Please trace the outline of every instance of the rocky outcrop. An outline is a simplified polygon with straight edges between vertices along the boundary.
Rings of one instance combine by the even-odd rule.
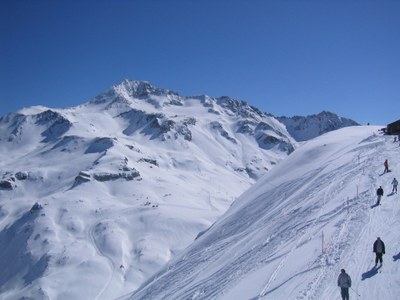
[[[341,117],[331,112],[324,111],[318,114],[306,116],[282,117],[277,117],[277,119],[285,125],[289,133],[298,141],[305,141],[316,137],[325,133],[345,127],[352,126],[358,126],[358,123],[350,119]]]

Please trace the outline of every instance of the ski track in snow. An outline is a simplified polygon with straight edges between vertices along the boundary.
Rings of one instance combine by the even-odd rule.
[[[369,205],[371,196],[375,194],[376,176],[369,175],[368,177],[371,188],[369,192],[359,194],[352,202],[351,207],[348,208],[348,215],[341,223],[331,239],[332,242],[329,246],[325,254],[323,254],[317,262],[319,263],[320,270],[311,282],[309,282],[307,289],[299,293],[300,295],[295,299],[322,299],[318,289],[327,284],[328,279],[334,282],[337,279],[327,275],[334,273],[338,275],[340,267],[336,265],[342,258],[344,252],[351,252],[351,250],[346,249],[349,245],[349,239],[348,237],[351,231],[353,237],[361,237],[360,233],[366,224],[370,224],[371,219],[375,218],[371,214]],[[364,165],[375,165],[379,162],[384,161],[380,158],[376,159],[369,158],[362,164],[361,169],[356,166],[343,180],[356,176],[364,169]],[[364,220],[363,224],[352,224],[351,220],[359,221]],[[378,149],[377,153],[382,153]],[[360,243],[359,239],[356,243]],[[367,259],[363,261],[369,261]]]
[[[394,273],[385,272],[385,277],[377,278],[376,270],[373,269],[375,256],[372,250],[372,245],[374,241],[364,237],[373,236],[381,236],[385,243],[385,238],[388,234],[387,229],[389,224],[392,225],[398,223],[399,200],[398,197],[388,197],[390,184],[394,176],[391,172],[383,175],[378,171],[383,171],[383,162],[387,157],[391,163],[396,161],[397,165],[396,169],[400,167],[397,161],[399,157],[393,157],[391,155],[397,147],[386,141],[386,148],[381,144],[377,150],[377,159],[374,160],[374,169],[379,170],[375,173],[371,172],[367,175],[371,183],[371,192],[366,202],[373,205],[368,205],[368,218],[364,225],[363,229],[356,243],[356,247],[364,249],[364,251],[356,251],[364,254],[361,259],[351,258],[350,262],[356,266],[356,274],[362,274],[354,281],[359,284],[355,287],[362,286],[355,291],[360,294],[362,299],[368,297],[376,299],[383,297],[387,299],[397,299],[396,295],[390,293],[390,289],[384,294],[378,292],[374,295],[366,295],[362,288],[363,285],[372,280],[377,285],[376,281],[383,280],[391,282],[396,282],[396,277],[391,276]],[[376,200],[376,189],[381,185],[385,188],[385,194],[382,198],[380,206],[375,206]],[[383,256],[384,265],[392,260],[392,256],[391,249],[397,249],[386,242],[386,255]]]
[[[374,207],[376,200],[376,189],[382,182],[379,172],[373,171],[383,169],[383,161],[389,155],[383,146],[386,143],[381,141],[380,145],[376,147],[376,157],[370,156],[363,164],[361,176],[368,181],[369,190],[362,192],[357,200],[356,204],[343,224],[342,229],[343,233],[331,240],[337,241],[327,253],[327,258],[334,258],[335,262],[341,262],[339,267],[337,263],[330,265],[326,265],[324,269],[329,269],[320,278],[316,279],[310,283],[312,285],[326,275],[325,280],[320,283],[321,288],[332,285],[332,288],[327,288],[325,291],[316,289],[313,295],[313,289],[309,289],[306,299],[328,299],[339,295],[338,288],[331,282],[335,283],[340,269],[348,265],[354,267],[356,271],[351,274],[353,282],[353,286],[350,290],[351,297],[363,299],[380,298],[378,295],[374,296],[363,293],[361,286],[366,279],[368,281],[369,276],[373,276],[372,268],[374,264],[374,260],[375,256],[372,251],[372,245],[374,241],[367,238],[380,231],[384,234],[386,230],[383,226],[375,227],[380,224],[387,224],[388,221],[395,222],[399,220],[387,219],[387,215],[384,210],[381,210],[382,206]],[[353,253],[360,253],[361,257],[354,257]],[[365,166],[368,166],[369,173],[365,174]],[[397,299],[395,295],[385,299]],[[381,202],[384,206],[384,202],[388,198],[384,197]],[[353,239],[352,241],[348,236],[350,232]],[[395,161],[395,157],[391,157],[391,161]],[[394,278],[390,279],[385,279],[395,282]],[[343,252],[347,253],[342,257]]]
[[[109,275],[107,280],[103,287],[98,293],[98,294],[95,299],[96,300],[101,299],[101,297],[110,285],[113,279],[115,271],[115,266],[113,261],[112,258],[102,252],[100,248],[97,244],[94,234],[95,228],[95,227],[102,222],[100,220],[100,223],[91,226],[90,230],[89,228],[89,238],[91,241],[94,248],[99,255],[99,256],[104,257],[109,265],[110,269],[110,275]]]
[[[296,249],[306,241],[314,238],[313,234],[309,232],[309,228],[314,229],[317,224],[326,223],[339,213],[343,212],[343,210],[350,209],[342,206],[326,215],[320,215],[323,211],[328,198],[334,197],[337,192],[337,188],[333,185],[337,182],[346,181],[342,177],[343,173],[348,173],[346,177],[352,177],[358,174],[359,170],[352,165],[351,167],[353,170],[342,172],[344,168],[348,169],[347,165],[336,170],[334,174],[328,173],[323,181],[320,181],[322,186],[329,182],[325,195],[317,213],[318,217],[301,232],[300,235],[292,249],[284,256],[278,266],[270,277],[266,285],[260,293],[258,298],[261,299],[269,294],[269,292],[279,272],[284,266],[290,255],[293,255]],[[319,271],[313,280],[308,284],[307,289],[300,291],[296,299],[313,299],[317,289],[327,272],[327,268],[331,265],[328,261],[328,257],[333,257],[338,260],[342,251],[340,245],[340,244],[345,236],[347,225],[352,216],[349,213],[346,218],[338,227],[338,228],[330,239],[336,241],[336,243],[330,245],[326,252],[320,256],[314,261],[309,263],[309,270],[311,267],[319,269]],[[274,287],[273,291],[278,287]],[[351,205],[354,206],[355,202]]]
[[[111,225],[119,225],[116,218],[136,212],[142,207],[109,206],[87,222],[81,236],[87,240],[90,250],[85,254],[96,259],[88,261],[98,263],[103,271],[91,293],[92,299],[107,300],[118,296],[122,299],[191,299],[195,300],[266,299],[326,300],[339,298],[340,293],[335,283],[341,268],[346,268],[353,280],[350,298],[395,300],[399,298],[399,268],[400,260],[396,262],[396,255],[400,257],[400,242],[393,243],[398,240],[398,225],[400,217],[400,203],[398,195],[390,195],[392,178],[398,177],[400,166],[398,159],[400,147],[387,137],[374,134],[355,147],[349,142],[348,151],[342,148],[337,152],[345,157],[342,161],[334,151],[328,159],[321,162],[322,167],[308,167],[302,176],[285,178],[280,174],[285,180],[265,184],[274,187],[258,186],[259,191],[248,193],[249,197],[234,204],[231,214],[225,215],[199,237],[197,241],[181,252],[186,256],[177,255],[158,273],[154,275],[135,291],[120,297],[123,281],[119,277],[119,256],[114,254],[114,242],[122,239],[117,238],[109,240],[110,235],[114,237]],[[375,255],[372,251],[372,244],[378,235],[386,242],[386,254],[383,258],[385,266],[378,271],[373,268]],[[239,284],[245,285],[250,282],[252,290],[249,297],[228,298],[229,293]],[[221,211],[221,205],[211,196],[211,192],[204,190],[209,196],[205,198],[205,206],[212,211]],[[375,207],[376,189],[380,184],[386,189],[380,206]],[[164,206],[170,208],[177,207],[191,209],[189,205],[165,202]],[[383,174],[383,162],[387,158],[393,173]],[[318,242],[323,232],[327,232],[327,240],[320,251]],[[13,216],[7,214],[0,222],[1,226]],[[321,147],[310,152],[322,155]],[[391,282],[394,288],[388,288],[386,282]],[[312,164],[313,158],[306,158]],[[255,279],[253,284],[248,278]]]
[[[379,176],[385,158],[397,163],[396,145],[391,146],[386,137],[373,135],[357,148],[346,152],[347,160],[342,164],[335,165],[334,161],[326,166],[327,170],[321,169],[312,171],[297,181],[287,182],[279,187],[289,195],[299,190],[289,208],[281,206],[280,201],[274,201],[268,209],[280,209],[283,215],[288,215],[292,218],[288,223],[282,223],[283,228],[270,228],[270,235],[257,243],[254,243],[254,228],[263,228],[269,223],[260,217],[258,211],[244,212],[253,208],[245,205],[240,219],[235,220],[238,224],[225,223],[220,232],[214,232],[213,242],[208,244],[201,252],[199,247],[188,251],[182,260],[171,264],[166,273],[161,273],[147,283],[145,292],[134,293],[129,299],[151,299],[156,295],[163,295],[161,299],[226,299],[226,293],[249,274],[269,266],[274,266],[261,285],[257,296],[250,299],[294,299],[298,300],[313,299],[332,299],[339,298],[340,292],[335,284],[341,268],[349,269],[353,280],[351,299],[360,294],[362,299],[373,299],[377,298],[396,299],[396,292],[376,293],[376,298],[364,293],[363,284],[376,279],[370,271],[374,258],[371,237],[382,231],[384,236],[388,224],[395,224],[399,219],[398,207],[394,212],[390,205],[399,203],[392,201],[395,197],[384,196],[381,207],[370,207],[376,200],[375,191],[380,184],[388,188],[395,174]],[[325,227],[334,229],[330,232],[324,251],[304,263],[307,267],[302,269],[290,267],[290,261],[296,260],[301,250],[297,250],[318,238]],[[392,271],[385,279],[395,283],[397,278]],[[384,261],[389,261],[394,253],[388,250]],[[280,196],[271,191],[270,198],[274,199]],[[330,199],[341,199],[342,203],[336,204]],[[291,295],[286,298],[276,298],[276,295]],[[360,280],[366,274],[372,278]],[[221,261],[228,258],[229,263]],[[342,189],[349,195],[344,196]],[[296,197],[302,200],[296,203]],[[302,204],[307,207],[302,211]],[[239,231],[231,230],[239,227]],[[249,250],[241,252],[241,248]]]

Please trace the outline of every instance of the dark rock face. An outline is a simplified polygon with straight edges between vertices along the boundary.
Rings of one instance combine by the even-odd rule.
[[[15,186],[11,180],[1,180],[0,183],[0,190],[12,190],[16,187]]]
[[[136,170],[134,168],[130,168],[126,166],[122,168],[122,172],[115,173],[107,172],[92,172],[90,173],[85,171],[81,171],[75,178],[74,182],[73,187],[75,187],[79,185],[90,181],[93,179],[100,182],[104,182],[117,180],[122,179],[128,181],[134,180],[135,179],[140,180],[140,173]]]
[[[224,129],[222,124],[218,122],[213,122],[210,124],[212,129],[218,133],[223,137],[234,144],[237,144],[237,142],[234,138],[230,136],[228,132]]]
[[[289,133],[298,141],[305,141],[316,137],[325,133],[339,129],[344,127],[353,126],[358,126],[358,123],[350,119],[341,117],[331,112],[324,111],[318,114],[306,116],[280,117],[276,118],[285,125]]]
[[[192,133],[188,127],[196,125],[196,119],[192,117],[187,118],[181,121],[177,121],[173,120],[162,113],[147,113],[143,111],[133,109],[121,114],[120,117],[129,120],[129,126],[122,132],[127,135],[131,135],[137,131],[145,135],[150,136],[150,139],[155,139],[166,140],[172,138],[177,139],[181,136],[188,141],[192,141]]]
[[[16,179],[20,180],[24,180],[28,179],[29,175],[29,173],[28,172],[24,172],[20,171],[15,174]]]
[[[67,119],[59,113],[55,112],[51,110],[47,110],[35,116],[36,118],[36,124],[48,126],[46,130],[41,133],[44,138],[43,143],[49,142],[55,140],[60,137],[65,133],[72,127],[72,123]]]
[[[159,166],[156,160],[152,159],[142,158],[137,162],[145,162],[155,166]]]
[[[91,175],[85,172],[81,171],[75,178],[74,186],[87,182],[91,180]]]
[[[92,174],[93,178],[98,181],[102,182],[115,180],[120,179],[124,179],[128,181],[132,180],[136,178],[140,177],[140,173],[137,171],[133,171],[131,172],[111,173],[105,172],[101,172]]]

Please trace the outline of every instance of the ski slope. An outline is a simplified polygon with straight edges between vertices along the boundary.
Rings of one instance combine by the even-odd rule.
[[[182,253],[171,260],[163,269],[148,280],[136,291],[119,299],[289,299],[340,299],[340,290],[336,285],[337,276],[343,267],[352,278],[353,284],[350,294],[350,299],[400,299],[400,194],[391,194],[391,182],[394,177],[400,178],[399,144],[393,142],[393,137],[380,135],[376,126],[347,127],[330,133],[307,142],[269,172],[238,199],[233,204],[227,212]],[[375,255],[372,251],[372,245],[378,236],[386,243],[383,268],[373,269]],[[381,185],[385,192],[380,206],[375,206],[377,188]],[[383,174],[383,161],[388,158],[391,173]]]

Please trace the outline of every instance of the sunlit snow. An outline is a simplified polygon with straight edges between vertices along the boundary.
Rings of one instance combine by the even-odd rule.
[[[213,98],[207,96],[183,97],[172,91],[158,89],[147,83],[126,81],[82,105],[66,109],[50,109],[40,106],[24,109],[0,118],[0,299],[323,299],[339,299],[336,279],[342,267],[353,277],[353,298],[359,293],[361,299],[397,299],[400,295],[398,268],[400,255],[399,227],[400,203],[397,194],[390,195],[390,182],[397,176],[399,145],[390,137],[381,135],[377,126],[350,127],[322,135],[299,146],[277,119],[250,106],[246,103],[225,97]],[[387,246],[383,269],[374,272],[372,244],[379,235]],[[384,186],[385,194],[380,207],[374,207],[376,187]],[[383,174],[383,159],[388,159],[392,173]]]

